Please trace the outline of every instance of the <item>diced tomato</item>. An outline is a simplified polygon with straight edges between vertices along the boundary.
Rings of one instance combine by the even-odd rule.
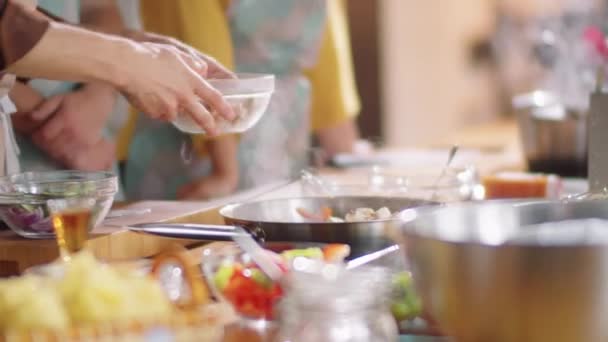
[[[235,271],[223,291],[223,295],[234,305],[236,310],[242,314],[254,318],[265,318],[272,319],[273,308],[275,304],[282,295],[282,290],[278,284],[273,284],[269,287],[259,283],[246,274],[252,274],[245,268],[237,272]]]

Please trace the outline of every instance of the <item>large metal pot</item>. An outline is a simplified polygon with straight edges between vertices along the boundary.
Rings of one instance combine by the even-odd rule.
[[[557,240],[559,234],[577,232],[570,226],[566,228],[555,224],[542,227],[549,230],[549,241],[522,239],[523,234],[530,234],[539,228],[530,225],[574,219],[593,218],[608,219],[608,201],[586,201],[582,202],[543,202],[529,203],[497,202],[458,204],[445,207],[406,210],[402,215],[406,223],[392,234],[405,248],[417,287],[423,299],[425,307],[444,332],[460,341],[520,342],[525,341],[608,341],[608,326],[605,321],[608,316],[608,225],[605,221],[597,222],[602,233],[584,241]]]
[[[521,139],[526,159],[530,170],[536,172],[554,173],[571,177],[587,177],[587,114],[565,107],[550,93],[543,91],[536,91],[531,93],[521,95],[514,98],[513,103],[517,116]]]

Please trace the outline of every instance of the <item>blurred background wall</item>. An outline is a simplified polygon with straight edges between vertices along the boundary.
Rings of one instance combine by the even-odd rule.
[[[358,85],[363,105],[360,124],[364,137],[382,136],[386,144],[401,146],[432,142],[449,132],[470,125],[486,122],[510,115],[510,98],[514,91],[530,90],[534,82],[534,71],[525,58],[511,58],[509,75],[499,75],[496,59],[492,52],[492,44],[499,19],[505,15],[524,21],[534,16],[555,14],[567,7],[581,6],[594,0],[348,0],[352,43]],[[510,77],[510,86],[515,88],[505,89],[505,77]]]
[[[364,136],[384,136],[385,142],[391,145],[405,145],[431,141],[460,126],[487,120],[497,115],[497,93],[490,68],[484,67],[483,57],[477,62],[473,53],[477,47],[484,45],[492,31],[494,18],[492,2],[487,0],[446,1],[442,0],[349,0],[349,5],[352,43],[359,90],[362,98],[363,110],[360,121]]]

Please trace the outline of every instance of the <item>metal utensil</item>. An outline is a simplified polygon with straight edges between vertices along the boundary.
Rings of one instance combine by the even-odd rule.
[[[395,244],[386,234],[387,226],[398,224],[399,220],[393,218],[381,221],[349,222],[312,222],[307,220],[299,215],[297,209],[302,208],[310,212],[320,212],[322,208],[327,207],[331,208],[335,217],[343,217],[353,209],[365,207],[370,208],[377,208],[386,207],[392,212],[397,212],[407,208],[438,204],[424,200],[399,197],[390,198],[384,197],[347,197],[306,197],[283,199],[276,199],[229,205],[221,209],[220,213],[224,218],[226,224],[239,226],[247,229],[258,227],[264,230],[267,241],[342,243],[350,245],[353,255],[361,255],[376,251]]]
[[[392,253],[396,253],[399,249],[399,245],[393,245],[378,251],[364,255],[354,259],[348,261],[346,265],[346,269],[351,269],[359,267],[368,264],[372,262],[388,255]]]
[[[459,148],[459,146],[457,145],[453,145],[450,149],[449,153],[448,158],[440,174],[436,180],[433,187],[433,191],[430,197],[430,200],[433,201],[437,199],[437,194],[439,185],[441,181],[445,176],[445,175],[451,164]]]
[[[242,228],[237,228],[237,232],[241,232],[241,234],[236,234],[231,238],[238,244],[241,249],[247,253],[266,275],[270,277],[273,281],[277,282],[281,280],[283,273],[281,270],[269,256],[267,252],[248,234]]]
[[[402,218],[406,222],[391,234],[405,249],[417,289],[422,297],[426,309],[445,333],[459,341],[608,341],[608,326],[604,323],[608,311],[608,240],[600,239],[586,243],[570,242],[560,244],[520,243],[508,239],[525,231],[525,226],[576,219],[608,219],[608,201],[540,202],[489,201],[484,203],[464,203],[430,209],[417,209],[404,212]]]
[[[239,236],[248,236],[256,239],[260,241],[264,241],[264,234],[262,230],[258,229],[250,229],[246,231],[239,227],[233,226],[212,225],[202,224],[190,224],[178,223],[174,224],[168,223],[144,223],[140,224],[134,224],[127,227],[131,231],[151,234],[174,238],[215,241],[230,241]]]

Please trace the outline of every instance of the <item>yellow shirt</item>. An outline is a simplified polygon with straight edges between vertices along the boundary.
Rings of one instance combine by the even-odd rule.
[[[311,126],[314,131],[340,123],[358,114],[360,106],[355,84],[345,4],[344,0],[328,0],[328,18],[317,65],[313,68],[304,72],[311,82],[312,92],[311,115]],[[230,0],[173,0],[169,1],[141,0],[141,14],[145,30],[174,37],[214,57],[223,64],[230,68],[234,67],[232,44],[227,19],[225,13]],[[128,147],[135,128],[136,114],[132,112],[129,120],[119,137],[117,153],[119,160],[125,160],[128,153]],[[198,150],[203,150],[202,145],[205,139],[193,138]]]

